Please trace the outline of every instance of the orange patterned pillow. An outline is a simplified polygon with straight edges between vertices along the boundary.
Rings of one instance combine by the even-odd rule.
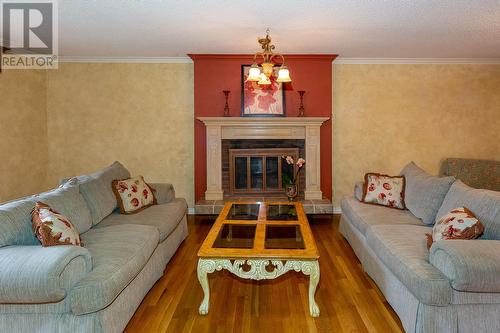
[[[144,180],[142,176],[123,180],[114,180],[112,183],[112,188],[117,199],[118,205],[122,214],[131,214],[136,213],[152,205],[156,204],[156,199],[151,188]]]
[[[37,201],[32,212],[32,225],[33,231],[44,247],[59,245],[72,245],[83,246],[78,231],[66,217],[53,210],[45,203]]]
[[[484,231],[484,227],[482,224],[470,210],[465,207],[458,207],[441,217],[439,219],[434,226],[431,234],[426,234],[427,238],[427,245],[429,249],[432,246],[433,242],[441,240],[462,239],[475,239],[482,235]]]
[[[366,203],[381,205],[393,208],[401,209],[405,209],[404,197],[405,185],[405,176],[391,176],[375,173],[366,173],[365,178],[362,201]]]

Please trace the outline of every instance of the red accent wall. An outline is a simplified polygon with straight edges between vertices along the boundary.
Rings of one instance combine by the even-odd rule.
[[[225,102],[223,90],[230,90],[229,103],[231,117],[239,117],[241,113],[241,66],[252,64],[253,55],[223,55],[193,54],[189,56],[194,60],[194,107],[195,123],[194,127],[195,145],[195,178],[195,201],[202,200],[206,189],[206,134],[204,124],[195,118],[200,117],[217,117],[222,116]],[[331,117],[332,111],[332,62],[337,55],[285,55],[286,64],[290,71],[292,82],[285,84],[286,116],[297,117],[300,100],[297,90],[305,90],[304,101],[306,116],[313,116]],[[321,188],[324,197],[331,200],[332,196],[332,125],[330,119],[321,126]]]

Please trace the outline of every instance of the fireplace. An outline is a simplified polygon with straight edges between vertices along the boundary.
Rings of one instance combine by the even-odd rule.
[[[303,178],[300,182],[305,200],[322,200],[320,162],[321,155],[320,144],[320,128],[323,122],[329,119],[325,117],[281,117],[271,118],[249,117],[201,117],[197,119],[201,121],[206,125],[206,183],[205,200],[223,200],[225,195],[230,194],[234,191],[244,191],[265,194],[265,191],[279,191],[280,187],[264,186],[264,177],[257,176],[259,184],[252,187],[252,180],[248,178],[248,174],[241,178],[241,187],[235,189],[233,178],[233,186],[231,190],[231,177],[229,169],[229,159],[230,149],[233,149],[233,157],[240,156],[241,170],[245,169],[247,173],[252,171],[252,155],[257,168],[263,174],[266,153],[276,157],[281,155],[276,149],[299,149],[299,155],[306,158],[305,172],[301,173]],[[239,149],[258,149],[261,151],[248,152],[235,151]],[[279,168],[272,167],[269,171],[279,172]],[[290,142],[302,142],[291,146]],[[278,182],[282,179],[278,176]],[[246,184],[242,180],[246,178]],[[271,163],[278,161],[274,159]],[[246,164],[246,168],[242,167]]]
[[[247,140],[235,139],[233,140],[222,140],[222,186],[224,193],[231,196],[250,195],[258,195],[263,194],[267,196],[279,195],[283,197],[284,189],[287,179],[293,179],[293,175],[297,172],[297,167],[286,163],[281,156],[292,156],[295,161],[300,157],[305,157],[304,140],[302,139],[294,140],[290,139],[276,140]],[[305,183],[305,173],[301,173],[298,183],[299,187],[299,196],[303,196],[303,192]]]

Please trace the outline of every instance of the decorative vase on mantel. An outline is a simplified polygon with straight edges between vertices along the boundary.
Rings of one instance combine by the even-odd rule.
[[[290,185],[286,185],[285,188],[285,192],[288,198],[288,201],[291,202],[295,201],[296,196],[297,198],[298,192],[298,187],[296,184],[292,184]]]

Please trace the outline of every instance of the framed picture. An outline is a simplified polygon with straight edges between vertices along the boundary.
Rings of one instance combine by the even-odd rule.
[[[251,65],[242,65],[242,87],[241,110],[242,116],[257,116],[261,117],[266,116],[285,116],[285,99],[283,85],[282,83],[276,82],[277,74],[277,69],[274,69],[273,75],[270,77],[271,85],[258,85],[257,82],[247,81],[246,82]]]

